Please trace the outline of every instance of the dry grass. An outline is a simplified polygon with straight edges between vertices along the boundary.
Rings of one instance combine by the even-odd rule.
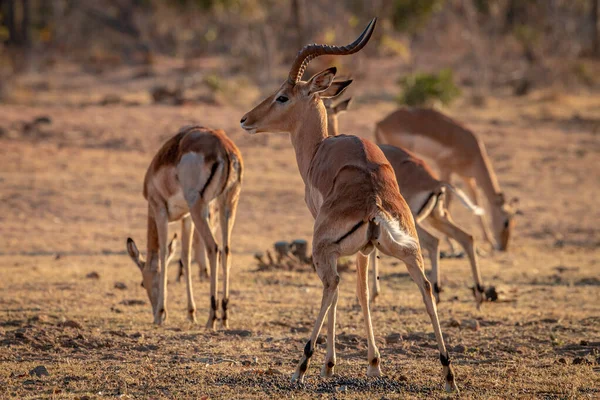
[[[81,80],[80,86],[55,85],[37,105],[1,105],[0,136],[0,225],[3,239],[0,249],[0,397],[27,398],[412,398],[445,398],[431,328],[417,290],[402,265],[385,259],[381,268],[383,294],[372,308],[376,338],[382,354],[383,379],[366,379],[366,345],[362,316],[354,295],[354,273],[343,273],[338,314],[338,376],[326,381],[318,377],[325,345],[318,346],[305,386],[295,387],[288,382],[317,312],[322,285],[314,273],[294,271],[255,272],[254,252],[270,247],[274,241],[311,237],[312,220],[303,202],[303,189],[289,141],[285,136],[269,135],[250,137],[240,131],[237,121],[246,109],[241,106],[101,106],[42,105],[72,97],[80,100],[97,85],[99,92],[119,91],[116,86]],[[490,98],[485,108],[471,109],[458,107],[451,112],[479,132],[486,142],[506,195],[520,197],[524,215],[519,219],[511,252],[491,255],[480,261],[485,282],[505,288],[508,301],[486,305],[477,313],[469,290],[470,274],[466,260],[442,260],[442,272],[446,291],[438,312],[456,367],[458,383],[465,398],[600,398],[600,315],[598,179],[600,144],[596,131],[598,97],[542,95],[525,99]],[[184,287],[174,282],[176,267],[170,271],[168,326],[154,328],[149,305],[127,305],[127,300],[146,300],[138,271],[125,254],[125,237],[132,235],[143,245],[146,207],[140,191],[144,170],[161,142],[181,125],[193,122],[226,129],[242,150],[246,163],[246,176],[233,241],[231,331],[207,332],[202,325],[208,314],[208,284],[194,279],[199,325],[190,325],[186,320]],[[392,66],[383,62],[375,64],[369,81],[358,82],[353,93],[359,97],[354,109],[341,120],[342,130],[369,137],[373,123],[395,107],[375,88],[384,86]],[[50,116],[53,124],[24,134],[21,124],[42,115]],[[462,224],[477,233],[473,219],[458,207],[455,214]],[[127,84],[122,90],[134,98],[148,86]],[[51,376],[29,376],[29,370],[44,364]],[[115,289],[115,282],[124,282],[127,289]],[[98,272],[99,279],[85,278],[90,272]]]

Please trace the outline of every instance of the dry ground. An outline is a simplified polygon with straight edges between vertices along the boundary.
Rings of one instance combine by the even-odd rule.
[[[240,131],[237,120],[249,107],[225,100],[221,106],[195,104],[178,107],[146,104],[146,91],[153,78],[134,80],[126,69],[96,80],[84,74],[33,76],[22,82],[24,91],[17,104],[0,106],[0,397],[5,398],[435,398],[445,397],[432,331],[417,289],[401,265],[385,258],[381,269],[382,295],[372,309],[376,337],[382,356],[384,378],[366,379],[366,343],[361,313],[354,295],[354,273],[343,273],[338,314],[338,364],[336,378],[324,380],[318,377],[325,346],[318,347],[305,385],[298,387],[288,383],[317,312],[322,286],[313,271],[257,272],[253,254],[282,239],[310,238],[312,220],[303,202],[303,189],[288,137],[275,135],[249,136]],[[485,282],[504,288],[506,301],[486,305],[477,312],[468,287],[471,283],[467,260],[442,260],[442,271],[446,292],[438,309],[464,398],[600,398],[600,213],[599,209],[600,97],[584,93],[570,95],[549,91],[518,99],[496,95],[484,107],[472,108],[465,101],[449,111],[483,136],[506,194],[520,197],[522,210],[509,253],[494,253],[480,260]],[[231,330],[207,332],[203,327],[208,311],[208,284],[194,278],[199,324],[186,322],[184,286],[175,283],[174,264],[170,272],[168,325],[155,328],[138,270],[125,254],[125,238],[132,235],[144,249],[146,205],[141,194],[142,177],[154,151],[181,125],[196,123],[225,128],[241,149],[246,161],[246,174],[233,241]],[[374,122],[393,109],[393,64],[373,63],[369,81],[359,79],[352,91],[359,99],[341,122],[342,131],[369,137]],[[142,105],[76,106],[78,102],[94,102],[107,92],[138,99]],[[455,214],[461,224],[478,234],[473,219],[457,206]],[[48,115],[53,123],[33,129],[23,129],[23,123]],[[29,376],[29,371],[42,364],[50,376]],[[115,282],[125,283],[126,289],[115,289]],[[85,277],[95,271],[99,279]]]

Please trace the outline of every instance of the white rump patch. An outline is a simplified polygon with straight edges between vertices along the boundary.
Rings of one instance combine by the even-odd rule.
[[[375,222],[389,234],[393,240],[403,247],[407,247],[418,248],[418,244],[416,240],[411,236],[400,228],[398,220],[388,219],[383,214],[378,214],[375,218]]]

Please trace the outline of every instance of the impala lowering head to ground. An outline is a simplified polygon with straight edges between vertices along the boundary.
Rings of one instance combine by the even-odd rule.
[[[431,286],[424,273],[423,262],[412,215],[408,206],[400,194],[392,168],[379,148],[372,143],[354,136],[342,135],[328,138],[326,111],[321,97],[337,93],[326,93],[332,84],[337,69],[330,68],[315,75],[307,81],[302,81],[302,75],[309,61],[323,54],[342,55],[354,54],[365,46],[372,34],[375,24],[375,18],[356,41],[344,47],[319,45],[315,44],[304,47],[298,54],[287,79],[278,90],[241,118],[241,126],[250,133],[267,132],[285,132],[290,134],[300,173],[305,184],[305,201],[315,220],[313,240],[313,260],[316,271],[323,284],[322,302],[314,327],[292,379],[302,382],[325,318],[328,315],[327,353],[322,370],[322,376],[332,376],[336,362],[335,347],[335,323],[340,277],[337,270],[338,257],[357,253],[357,291],[365,320],[368,342],[368,376],[380,376],[380,355],[375,343],[369,308],[368,277],[368,255],[376,248],[405,262],[409,272],[421,291],[436,337],[447,391],[457,390],[449,356],[444,343]]]
[[[379,145],[381,149],[393,168],[402,195],[408,204],[416,220],[416,228],[421,246],[427,248],[432,268],[432,281],[436,301],[439,302],[441,289],[439,267],[440,254],[439,245],[439,239],[430,233],[423,227],[421,222],[425,221],[436,230],[459,242],[469,257],[474,281],[474,293],[478,309],[485,298],[485,290],[480,275],[473,236],[464,231],[454,223],[445,205],[446,190],[452,190],[466,207],[477,215],[483,214],[483,210],[472,203],[464,193],[451,185],[436,178],[435,174],[424,161],[403,149],[388,145]],[[328,127],[330,136],[338,136],[338,116],[342,111],[346,111],[351,98],[337,103],[333,98],[325,102],[328,115]],[[377,250],[371,252],[372,276],[372,298],[375,299],[379,294],[380,290],[378,269]]]
[[[475,204],[479,204],[477,186],[481,189],[486,197],[490,207],[492,233],[490,235],[484,215],[480,215],[480,222],[485,240],[491,243],[496,249],[504,251],[508,248],[512,228],[514,223],[513,216],[517,212],[514,206],[516,199],[507,202],[502,192],[483,143],[474,133],[448,117],[433,109],[400,108],[376,124],[375,135],[376,143],[393,145],[419,154],[439,167],[442,181],[449,182],[453,173],[463,178]],[[449,197],[445,206],[449,207]]]
[[[210,307],[207,327],[214,330],[217,317],[218,266],[217,261],[219,252],[223,271],[222,325],[228,327],[228,317],[230,253],[230,237],[235,218],[243,174],[243,164],[241,154],[235,145],[222,131],[196,126],[184,128],[165,143],[154,157],[146,173],[143,193],[148,202],[147,259],[142,268],[139,262],[139,253],[132,238],[127,239],[127,250],[142,272],[144,285],[153,308],[154,322],[160,325],[167,319],[167,271],[168,259],[167,244],[168,222],[182,220],[182,257],[187,285],[188,318],[195,322],[195,304],[193,299],[192,280],[190,271],[192,236],[194,226],[204,246],[211,270]],[[210,204],[214,199],[217,203],[222,235],[222,250],[218,248],[210,226]]]

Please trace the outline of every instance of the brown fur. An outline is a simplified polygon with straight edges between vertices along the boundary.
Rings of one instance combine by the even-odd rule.
[[[480,223],[485,239],[501,250],[507,250],[512,224],[512,215],[516,212],[505,200],[483,143],[473,132],[449,117],[433,109],[413,108],[400,108],[376,124],[375,137],[378,144],[388,144],[418,153],[438,166],[444,181],[449,182],[452,174],[457,174],[465,179],[473,201],[478,204],[477,186],[482,190],[490,206],[491,213],[492,233],[489,230],[484,216],[480,216]]]

